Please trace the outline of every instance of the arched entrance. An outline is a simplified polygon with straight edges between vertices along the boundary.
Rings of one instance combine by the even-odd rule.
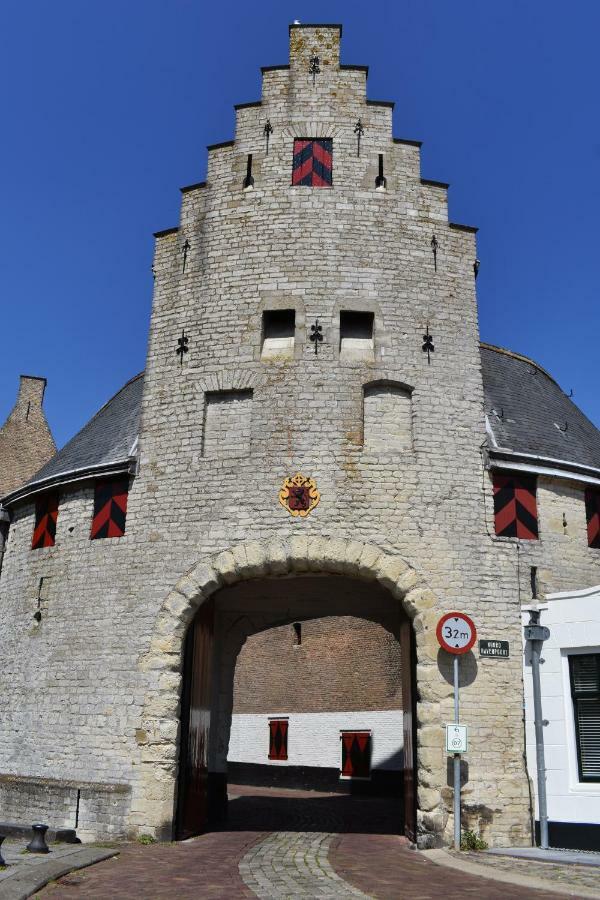
[[[220,589],[238,582],[260,578],[276,578],[309,573],[343,575],[362,581],[375,581],[389,592],[390,603],[400,604],[412,624],[418,685],[416,700],[416,778],[416,837],[420,846],[441,846],[447,815],[440,790],[445,781],[445,758],[431,747],[439,743],[440,702],[447,694],[447,686],[440,674],[436,662],[435,626],[440,610],[436,599],[417,573],[401,558],[374,545],[346,539],[296,536],[287,540],[249,541],[202,560],[183,576],[165,600],[158,617],[149,649],[140,659],[140,669],[145,673],[147,688],[142,720],[143,742],[141,747],[139,775],[134,788],[130,818],[132,832],[147,832],[161,838],[172,838],[176,806],[179,751],[179,720],[185,634],[198,609]]]
[[[414,709],[414,641],[411,623],[401,605],[379,584],[345,576],[307,573],[285,578],[253,579],[222,588],[200,607],[187,632],[183,675],[176,836],[182,839],[207,830],[224,819],[227,806],[228,754],[233,717],[234,673],[242,648],[258,654],[260,644],[247,640],[260,635],[278,639],[275,658],[264,652],[252,662],[247,659],[243,683],[237,682],[238,693],[261,703],[263,712],[293,713],[273,720],[276,727],[273,742],[268,740],[269,718],[265,715],[238,718],[233,737],[242,760],[262,761],[264,765],[250,766],[250,772],[295,787],[294,778],[309,780],[305,787],[348,793],[390,794],[394,778],[403,777],[402,800],[396,798],[389,828],[416,841]],[[280,638],[289,631],[281,626],[295,624],[300,631],[302,623],[314,623],[312,655],[303,667],[304,647],[294,647],[287,657]],[[334,711],[323,717],[294,715],[314,711],[315,702],[319,711],[323,707]],[[285,732],[285,755],[271,755],[281,738],[280,728]],[[385,704],[384,678],[395,700]],[[276,816],[274,828],[287,828],[287,822]],[[288,764],[288,736],[293,756]],[[295,770],[293,761],[305,763]],[[318,638],[324,623],[327,631]],[[353,649],[348,659],[348,641]]]

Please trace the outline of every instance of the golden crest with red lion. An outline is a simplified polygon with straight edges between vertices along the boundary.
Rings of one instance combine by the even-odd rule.
[[[319,503],[320,495],[315,482],[312,478],[306,477],[299,472],[293,476],[286,478],[279,493],[279,498],[280,502],[292,516],[305,518],[316,506]]]

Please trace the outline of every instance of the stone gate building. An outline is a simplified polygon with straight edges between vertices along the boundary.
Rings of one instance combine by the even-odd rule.
[[[340,25],[292,25],[289,64],[263,67],[262,99],[237,105],[235,139],[209,148],[207,181],[183,188],[180,225],[156,234],[155,289],[146,370],[123,387],[27,485],[4,497],[11,524],[0,585],[3,727],[0,736],[0,801],[5,819],[77,826],[83,838],[148,832],[164,838],[197,832],[224,809],[237,656],[255,634],[317,620],[363,621],[370,634],[379,628],[381,653],[396,641],[404,800],[398,823],[421,847],[443,844],[452,832],[452,792],[444,744],[444,723],[452,720],[451,662],[437,644],[435,625],[444,612],[461,609],[475,620],[480,637],[510,641],[511,657],[500,661],[466,653],[462,665],[461,719],[471,727],[462,803],[467,822],[493,843],[527,843],[530,833],[530,798],[524,760],[521,604],[545,593],[599,584],[600,435],[546,372],[529,359],[480,343],[477,325],[475,228],[448,221],[447,185],[420,177],[420,143],[392,136],[392,102],[367,99],[367,67],[340,63]],[[284,731],[273,729],[273,740],[280,749]]]

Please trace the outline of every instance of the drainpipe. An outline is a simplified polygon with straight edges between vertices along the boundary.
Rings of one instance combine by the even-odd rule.
[[[8,511],[0,505],[0,575],[2,571],[2,564],[10,522],[10,517]]]
[[[530,610],[530,619],[528,624],[524,626],[524,632],[525,640],[530,642],[532,669],[534,712],[534,718],[536,745],[536,760],[538,801],[540,821],[540,845],[542,849],[548,849],[548,822],[546,788],[546,776],[543,727],[540,673],[540,659],[543,642],[551,636],[548,628],[539,624],[540,610]]]

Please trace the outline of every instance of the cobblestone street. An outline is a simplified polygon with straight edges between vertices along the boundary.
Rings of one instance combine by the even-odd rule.
[[[375,898],[381,900],[446,898],[483,897],[489,900],[537,900],[581,896],[565,883],[564,894],[504,883],[447,868],[410,849],[403,838],[391,832],[391,824],[397,822],[399,802],[339,795],[240,787],[231,799],[228,827],[185,842],[144,846],[135,843],[123,846],[119,857],[61,878],[36,895],[44,900],[72,900],[115,897],[125,900],[191,900],[200,897],[210,900],[231,900],[235,898]],[[544,869],[544,864],[527,865],[527,875]],[[488,867],[504,869],[506,860],[497,858]],[[592,886],[599,876],[588,871],[587,878]],[[286,819],[289,827],[279,830]]]

